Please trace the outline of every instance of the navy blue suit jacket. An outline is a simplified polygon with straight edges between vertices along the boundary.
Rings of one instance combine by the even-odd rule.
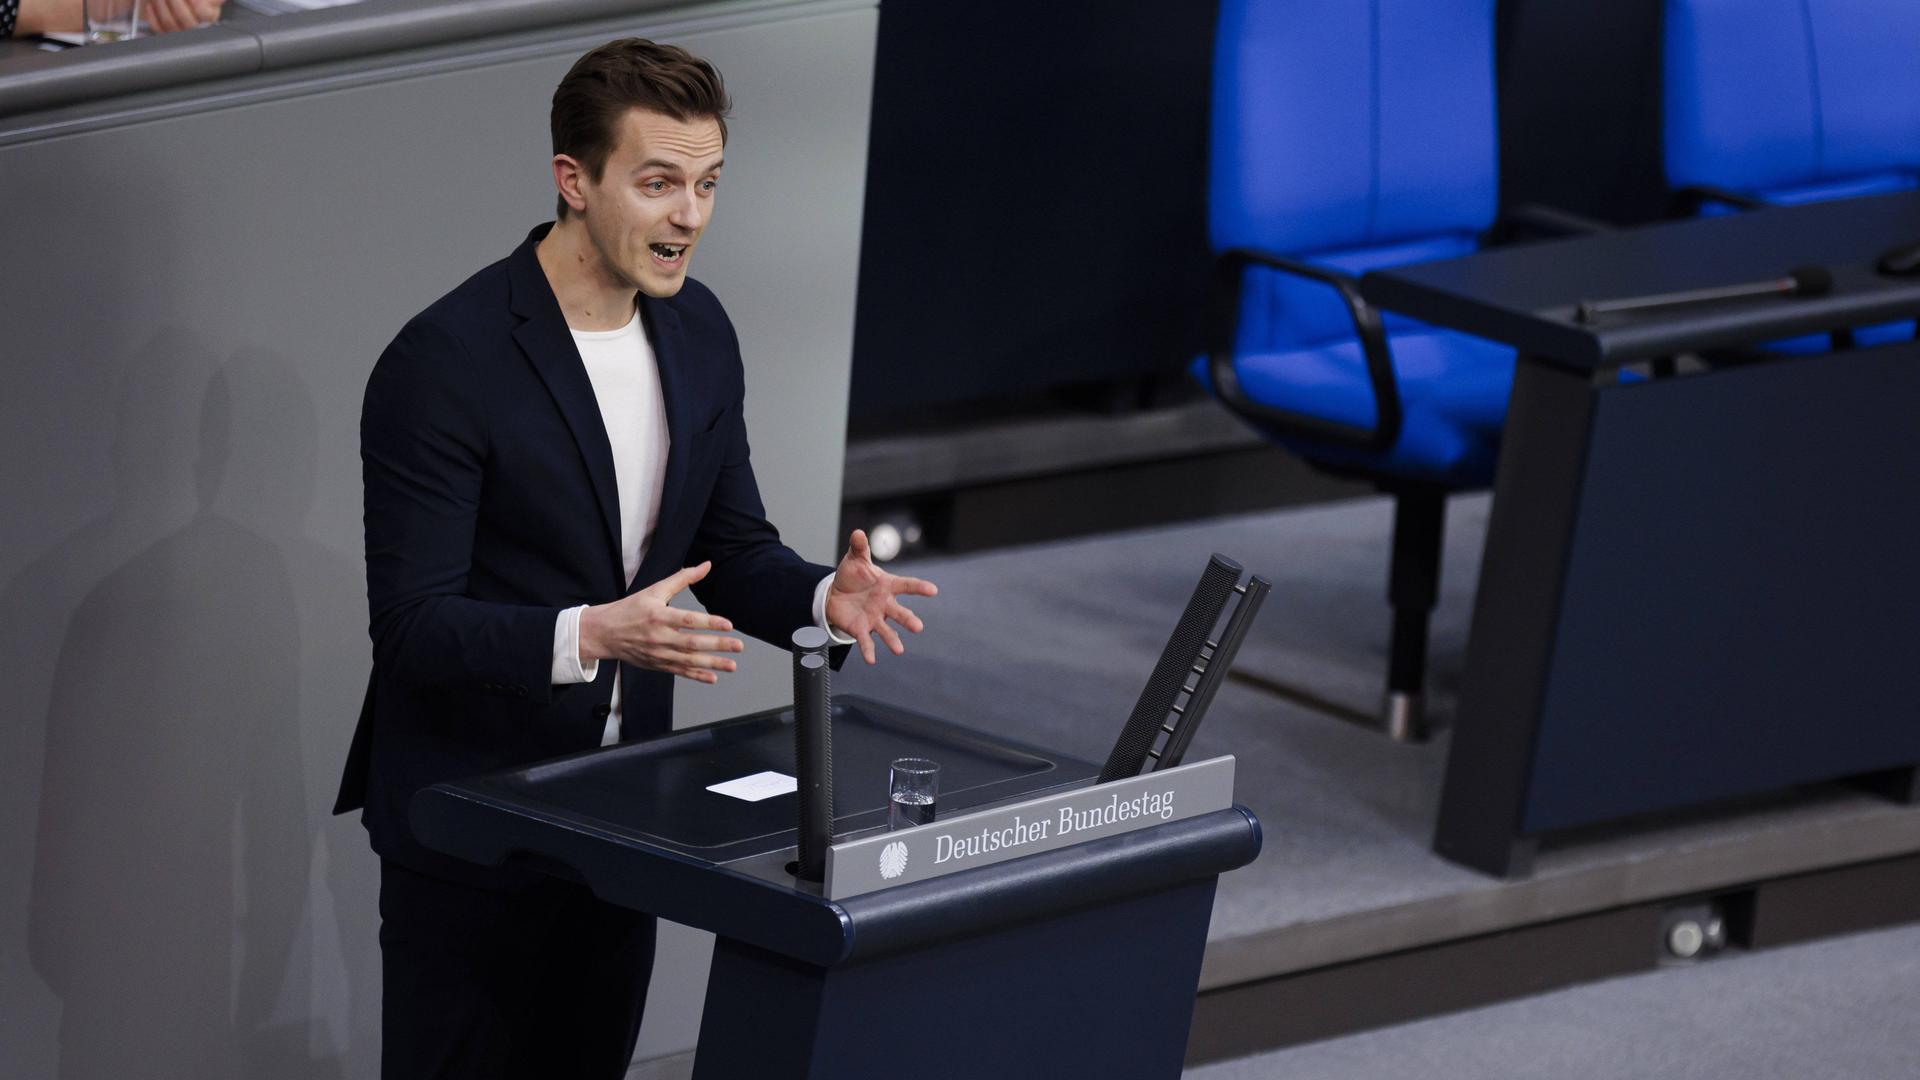
[[[482,869],[430,851],[413,840],[405,815],[413,793],[438,781],[493,771],[594,747],[602,736],[617,669],[622,681],[623,741],[670,731],[673,676],[603,661],[592,683],[553,686],[550,678],[555,619],[567,607],[608,602],[707,559],[714,566],[693,591],[704,605],[745,633],[784,647],[795,629],[811,623],[813,590],[833,568],[807,563],[785,546],[767,520],[751,467],[743,413],[743,370],[735,332],[713,293],[691,278],[672,299],[638,298],[641,315],[657,358],[670,438],[658,527],[633,581],[623,577],[613,456],[590,381],[535,252],[543,224],[506,259],[485,268],[410,321],[381,356],[367,382],[361,424],[367,575],[374,666],[334,812],[360,808],[376,852],[424,872],[498,888],[525,880],[518,871]]]

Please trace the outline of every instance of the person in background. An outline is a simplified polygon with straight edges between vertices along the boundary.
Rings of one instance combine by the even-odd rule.
[[[48,32],[80,32],[83,28],[83,0],[0,0],[0,38],[35,35]],[[143,0],[140,10],[141,21],[154,31],[163,33],[195,28],[217,20],[224,0]]]

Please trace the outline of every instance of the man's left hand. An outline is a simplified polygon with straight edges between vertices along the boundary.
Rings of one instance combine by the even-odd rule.
[[[877,662],[872,636],[877,634],[896,656],[905,652],[899,634],[889,620],[916,634],[924,628],[922,620],[897,600],[902,595],[936,596],[938,587],[926,580],[890,574],[873,563],[866,533],[856,528],[851,535],[849,548],[837,568],[824,605],[829,624],[855,639],[866,663]]]

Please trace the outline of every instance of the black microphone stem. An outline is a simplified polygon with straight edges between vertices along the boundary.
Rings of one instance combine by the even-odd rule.
[[[826,850],[832,844],[833,802],[830,669],[827,660],[828,636],[816,627],[805,627],[793,635],[794,661],[795,756],[798,803],[798,855],[796,873],[802,879],[819,883],[824,877]]]
[[[1649,296],[1603,301],[1586,301],[1579,305],[1578,318],[1583,322],[1592,322],[1597,316],[1729,300],[1791,294],[1796,291],[1796,284],[1792,278],[1781,278],[1772,281],[1698,289]]]
[[[1598,301],[1582,301],[1576,308],[1575,317],[1581,323],[1591,323],[1600,316],[1757,297],[1792,296],[1811,297],[1825,295],[1833,289],[1832,273],[1818,266],[1806,266],[1795,269],[1785,276],[1769,280]]]

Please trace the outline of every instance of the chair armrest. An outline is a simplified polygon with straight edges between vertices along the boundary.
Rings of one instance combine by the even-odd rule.
[[[1502,211],[1484,235],[1485,243],[1491,246],[1509,243],[1533,235],[1555,238],[1601,234],[1616,231],[1614,225],[1574,212],[1543,204],[1527,203],[1510,207]]]
[[[1696,215],[1700,208],[1707,203],[1719,203],[1740,211],[1749,211],[1767,208],[1772,204],[1750,195],[1711,185],[1689,185],[1676,190],[1674,196],[1676,207],[1683,215]]]
[[[1379,312],[1362,298],[1356,278],[1258,249],[1236,248],[1223,252],[1216,261],[1212,284],[1212,312],[1208,332],[1208,370],[1216,392],[1229,409],[1254,423],[1294,435],[1362,449],[1383,450],[1398,438],[1403,419],[1394,366]],[[1240,385],[1234,363],[1234,340],[1237,335],[1242,278],[1248,265],[1258,265],[1324,283],[1337,291],[1350,314],[1365,360],[1375,404],[1375,420],[1370,428],[1263,405],[1247,397]]]

